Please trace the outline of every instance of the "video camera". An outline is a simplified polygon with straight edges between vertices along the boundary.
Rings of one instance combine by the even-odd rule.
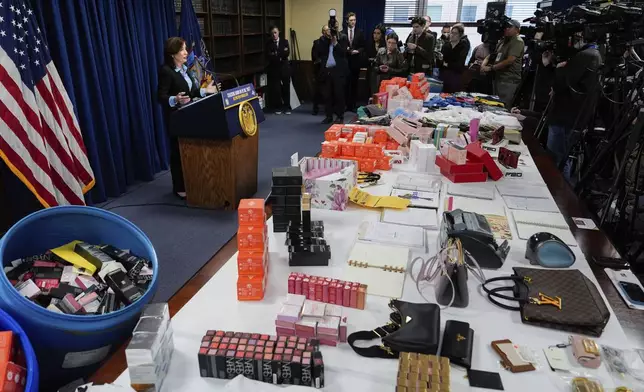
[[[330,30],[331,36],[333,36],[337,37],[338,35],[338,28],[337,13],[336,9],[330,9],[329,12],[329,17],[328,26]]]
[[[534,25],[520,30],[525,36],[526,44],[540,52],[547,50],[554,52],[556,56],[566,58],[570,56],[572,49],[573,37],[577,34],[581,34],[586,42],[593,42],[606,46],[606,57],[619,57],[623,55],[632,41],[642,37],[644,33],[644,8],[640,6],[633,6],[617,3],[603,5],[590,1],[581,5],[577,5],[560,12],[537,10],[534,17],[523,20]]]
[[[477,21],[477,32],[482,35],[482,40],[483,42],[495,45],[504,35],[504,31],[511,19],[505,15],[505,10],[506,2],[491,2],[487,3],[485,19],[481,19]]]

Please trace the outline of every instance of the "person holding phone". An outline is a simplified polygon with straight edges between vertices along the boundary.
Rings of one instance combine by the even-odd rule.
[[[379,89],[373,90],[373,84],[372,82],[374,75],[373,67],[372,66],[380,49],[386,47],[385,33],[385,29],[384,25],[380,24],[374,28],[372,34],[372,38],[368,45],[366,49],[367,61],[367,78],[370,90],[369,95],[370,96],[378,92]]]
[[[395,76],[406,76],[408,73],[408,66],[404,56],[400,51],[398,47],[399,38],[397,34],[393,33],[387,35],[386,48],[381,48],[376,56],[372,72],[374,75],[374,79],[372,82],[372,91],[378,91],[378,88],[382,80],[388,80]]]
[[[159,71],[157,97],[164,110],[164,120],[167,132],[170,114],[181,106],[190,103],[193,98],[204,97],[209,94],[213,94],[219,91],[219,86],[214,84],[214,79],[206,88],[200,88],[199,82],[193,78],[186,65],[188,54],[185,41],[179,37],[171,37],[166,41],[164,51],[164,62]],[[170,167],[173,185],[173,192],[182,200],[186,197],[178,138],[169,135],[170,147]]]

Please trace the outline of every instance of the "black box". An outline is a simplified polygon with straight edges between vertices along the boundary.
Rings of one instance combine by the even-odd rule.
[[[331,256],[330,252],[319,253],[305,252],[298,253],[289,253],[289,266],[328,266]]]
[[[288,187],[284,186],[273,186],[272,189],[271,193],[271,197],[280,196],[286,196]],[[284,200],[282,204],[286,203],[285,202],[285,199],[282,200]]]
[[[322,353],[318,351],[314,352],[313,353],[312,365],[313,369],[313,386],[318,389],[324,388],[324,365],[322,357]]]
[[[286,192],[287,190],[287,195],[294,196],[301,196],[302,194],[302,187],[300,186],[294,186],[290,187],[287,187]]]
[[[295,166],[288,166],[290,167],[274,168],[272,169],[272,173],[273,185],[281,186],[294,185],[302,185],[302,174],[300,168]]]

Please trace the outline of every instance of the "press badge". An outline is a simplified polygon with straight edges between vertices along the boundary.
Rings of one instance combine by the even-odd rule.
[[[503,54],[504,53],[501,52],[497,53],[496,61],[494,62],[498,62],[497,63],[501,61],[502,59]]]

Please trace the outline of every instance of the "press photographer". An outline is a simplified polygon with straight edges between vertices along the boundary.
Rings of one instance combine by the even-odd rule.
[[[552,92],[552,100],[550,113],[548,117],[549,128],[547,143],[547,147],[554,156],[556,164],[560,167],[570,150],[569,140],[572,129],[584,125],[587,119],[584,112],[584,108],[591,98],[591,94],[595,91],[598,81],[598,71],[602,63],[602,58],[594,38],[588,38],[592,42],[587,42],[582,33],[578,32],[572,38],[573,48],[577,51],[569,60],[556,63],[552,51],[545,51],[542,56],[544,66],[556,66],[555,80]],[[565,169],[564,174],[568,177],[570,173]]]
[[[324,80],[325,111],[326,116],[322,123],[327,124],[334,122],[333,115],[335,113],[336,117],[335,122],[340,124],[344,123],[345,99],[345,92],[346,82],[349,71],[349,67],[347,57],[347,48],[349,48],[349,42],[347,36],[341,32],[341,28],[334,9],[329,12],[330,16],[328,24],[330,31],[330,36],[323,35],[320,39],[316,58],[319,59],[321,65],[320,72],[321,80]]]
[[[481,66],[481,72],[485,74],[493,73],[494,83],[494,92],[508,108],[512,107],[513,102],[516,90],[521,82],[522,74],[522,60],[525,46],[523,40],[519,35],[521,25],[518,21],[507,19],[503,34],[503,38],[498,44],[494,53],[493,53],[484,60]]]

